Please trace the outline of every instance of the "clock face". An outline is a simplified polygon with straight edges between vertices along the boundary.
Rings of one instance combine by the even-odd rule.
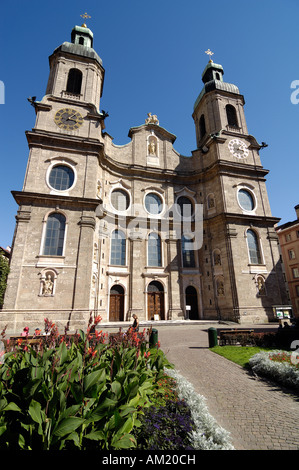
[[[248,156],[249,152],[247,147],[245,143],[238,139],[233,139],[229,142],[228,146],[231,153],[236,157],[242,159],[240,158],[245,158]]]
[[[67,130],[72,130],[77,129],[81,126],[83,122],[83,118],[79,112],[74,109],[66,108],[60,110],[55,114],[54,121],[60,128]]]

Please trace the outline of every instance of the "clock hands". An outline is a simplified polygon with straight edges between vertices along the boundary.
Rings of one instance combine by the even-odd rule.
[[[71,119],[76,116],[76,114],[72,114],[74,115],[68,117],[67,120],[71,120],[74,121],[74,119]]]
[[[244,153],[244,149],[241,148],[239,143],[238,145],[237,143],[237,146],[235,143],[234,147],[234,151]]]
[[[61,118],[62,122],[65,123],[68,121],[73,121],[73,122],[77,121],[73,118],[77,115],[75,114],[71,114],[73,115],[62,115]]]
[[[237,139],[234,139],[230,141],[228,145],[230,151],[235,157],[240,158],[244,158],[248,156],[248,150],[246,144],[242,142]]]

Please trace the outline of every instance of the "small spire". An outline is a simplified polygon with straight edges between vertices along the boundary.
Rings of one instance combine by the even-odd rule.
[[[86,19],[90,19],[92,17],[90,16],[85,12],[84,14],[80,15],[82,18],[86,20]],[[83,22],[82,27],[86,27],[88,26],[84,23]]]
[[[213,61],[211,57],[211,56],[215,54],[209,49],[206,51],[205,52],[209,57],[210,55],[210,59],[209,62],[212,63]]]

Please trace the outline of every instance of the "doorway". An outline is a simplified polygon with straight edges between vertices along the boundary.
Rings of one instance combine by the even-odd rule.
[[[111,288],[110,293],[110,298],[109,317],[109,321],[123,321],[124,319],[124,290],[122,286],[118,285],[115,285]]]
[[[185,296],[186,306],[190,306],[192,308],[191,309],[187,311],[187,317],[191,320],[198,320],[198,305],[197,290],[192,286],[188,286],[185,291]]]
[[[164,287],[160,282],[156,281],[152,281],[148,286],[147,292],[148,308],[148,320],[165,320],[164,296]]]

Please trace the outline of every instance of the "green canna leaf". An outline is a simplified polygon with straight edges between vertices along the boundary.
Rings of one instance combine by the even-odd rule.
[[[63,437],[71,433],[77,429],[80,425],[84,423],[85,419],[76,417],[70,417],[65,419],[64,419],[59,423],[54,432],[54,435],[59,437]]]
[[[31,402],[29,406],[29,410],[28,410],[30,415],[33,420],[34,421],[40,424],[42,424],[41,405],[40,403],[34,400],[31,400]]]
[[[10,402],[9,404],[4,407],[1,411],[15,411],[22,412],[22,411],[14,402]]]
[[[106,375],[105,370],[101,369],[93,372],[92,372],[85,377],[84,380],[83,387],[85,393],[87,390],[98,382],[102,382],[104,379]]]
[[[132,435],[128,434],[124,434],[124,435],[118,438],[119,437],[114,437],[112,440],[111,444],[113,448],[118,449],[124,449],[133,448],[137,446],[137,444],[136,440]]]

